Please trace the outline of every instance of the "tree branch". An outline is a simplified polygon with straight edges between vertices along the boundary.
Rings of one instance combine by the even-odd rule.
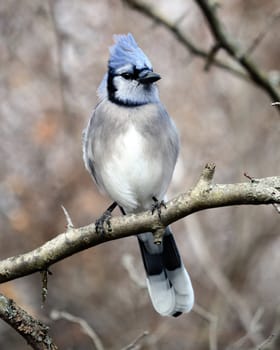
[[[257,66],[249,57],[249,55],[244,54],[240,54],[240,49],[236,45],[231,37],[225,31],[222,24],[219,19],[217,13],[217,7],[215,4],[211,4],[209,0],[195,0],[197,4],[200,8],[205,17],[211,31],[218,45],[226,51],[230,56],[234,58],[236,62],[240,64],[248,73],[252,81],[263,90],[268,94],[273,102],[280,100],[280,93],[279,91],[268,78],[264,72],[260,70]],[[280,114],[280,106],[278,110]]]
[[[112,218],[110,227],[104,226],[104,234],[101,235],[96,233],[94,223],[80,228],[73,228],[69,227],[66,232],[60,234],[40,247],[24,254],[8,258],[0,262],[0,283],[6,282],[38,271],[47,270],[49,266],[78,252],[105,242],[130,236],[149,231],[155,232],[160,229],[184,217],[201,210],[220,207],[236,205],[280,204],[280,177],[271,177],[260,179],[253,179],[249,182],[232,184],[212,184],[212,180],[215,168],[214,164],[207,164],[204,169],[196,186],[188,192],[181,194],[172,200],[166,203],[166,208],[162,208],[160,220],[157,213],[152,214],[151,211]]]
[[[31,316],[24,310],[19,307],[13,300],[6,297],[2,294],[0,294],[0,318],[6,322],[18,332],[27,342],[33,349],[38,350],[58,350],[57,346],[53,342],[51,338],[48,334],[49,327],[45,325],[40,321],[35,319]]]

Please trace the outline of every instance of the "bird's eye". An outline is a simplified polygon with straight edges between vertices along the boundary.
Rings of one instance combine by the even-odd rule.
[[[124,79],[128,80],[132,79],[132,74],[127,72],[123,73],[121,75]]]

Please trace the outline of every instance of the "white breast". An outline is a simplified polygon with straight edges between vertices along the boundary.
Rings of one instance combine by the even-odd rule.
[[[156,196],[160,201],[165,193],[167,185],[164,180],[164,165],[161,157],[154,159],[152,150],[149,150],[148,140],[142,135],[131,125],[126,132],[114,140],[114,152],[106,164],[105,171],[103,175],[103,182],[106,192],[128,212],[146,209],[150,209],[153,202],[152,197]]]

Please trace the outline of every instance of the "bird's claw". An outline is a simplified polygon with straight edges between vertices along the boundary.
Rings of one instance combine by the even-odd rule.
[[[95,230],[97,234],[101,234],[101,235],[105,234],[105,224],[107,227],[107,229],[109,232],[112,231],[111,224],[110,219],[111,221],[112,213],[112,212],[108,210],[107,210],[101,215],[102,216],[98,218],[95,223]]]
[[[161,218],[161,210],[163,206],[166,210],[166,205],[164,201],[165,200],[158,201],[156,197],[152,197],[152,198],[154,202],[153,206],[152,204],[152,208],[151,210],[153,215],[156,210],[157,212],[160,220]]]

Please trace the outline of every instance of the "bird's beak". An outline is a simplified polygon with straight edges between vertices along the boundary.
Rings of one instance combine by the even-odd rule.
[[[147,84],[153,83],[159,80],[161,77],[160,75],[149,70],[143,70],[139,75],[138,79],[137,79],[140,83]]]

